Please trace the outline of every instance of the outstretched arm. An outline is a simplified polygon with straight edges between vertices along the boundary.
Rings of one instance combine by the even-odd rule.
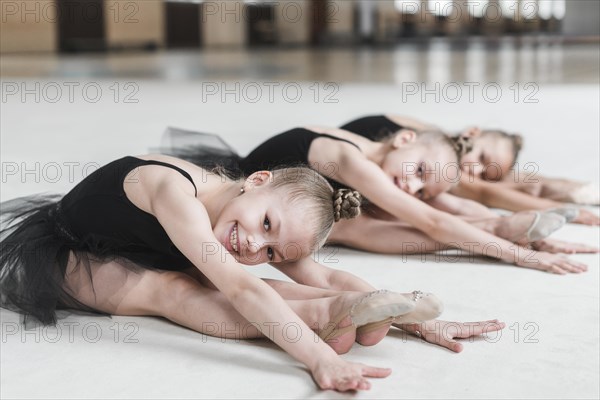
[[[518,190],[510,188],[503,184],[489,182],[464,176],[461,180],[460,184],[451,190],[452,194],[479,202],[489,207],[505,209],[511,211],[540,210],[568,206],[566,204],[543,198],[533,196]],[[595,214],[581,207],[578,216],[573,222],[589,225],[600,225],[600,218]]]
[[[310,257],[306,257],[293,262],[270,264],[299,284],[325,289],[340,291],[357,291],[368,292],[376,290],[375,288],[354,274],[341,270],[328,267],[317,262]]]
[[[452,194],[478,202],[490,207],[505,209],[511,211],[537,210],[563,206],[564,204],[550,200],[532,196],[517,190],[508,188],[503,185],[474,178],[463,176],[459,184],[451,190]]]
[[[489,256],[491,255],[504,261],[526,267],[562,274],[569,272],[580,272],[586,269],[585,265],[560,256],[537,252],[520,247],[475,227],[456,217],[433,208],[398,188],[379,166],[369,160],[355,147],[347,143],[325,139],[317,139],[329,141],[328,146],[310,147],[309,160],[312,165],[330,165],[331,161],[339,165],[335,172],[323,170],[321,172],[357,190],[379,207],[427,234],[436,240],[450,246],[458,247],[467,251]]]
[[[298,283],[310,286],[340,291],[357,291],[368,292],[376,290],[373,286],[354,274],[345,271],[330,268],[318,263],[309,257],[295,262],[284,264],[272,264],[277,268]],[[432,320],[419,324],[392,324],[396,327],[413,334],[418,334],[425,340],[431,343],[445,347],[455,352],[463,351],[463,345],[453,339],[460,338],[467,338],[503,329],[505,324],[497,320],[493,320],[463,323],[438,320]],[[360,335],[356,338],[360,342]]]
[[[339,357],[332,348],[312,334],[301,335],[297,341],[286,340],[283,329],[290,322],[305,332],[313,333],[308,326],[298,317],[288,305],[268,284],[244,270],[219,242],[212,232],[210,220],[205,208],[200,204],[191,191],[190,185],[182,186],[175,179],[162,183],[151,198],[152,213],[158,220],[170,238],[177,247],[227,298],[238,312],[254,325],[267,337],[309,368],[320,387],[341,390],[367,389],[369,385],[366,376],[386,376],[388,371],[346,362]]]
[[[481,219],[484,218],[496,218],[498,215],[485,206],[476,201],[459,197],[448,193],[442,193],[425,202],[426,203],[439,210],[455,215],[464,217]]]

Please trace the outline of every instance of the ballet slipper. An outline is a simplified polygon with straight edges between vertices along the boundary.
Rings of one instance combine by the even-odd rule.
[[[414,309],[410,312],[385,320],[365,325],[357,329],[357,335],[364,335],[379,329],[382,327],[391,323],[404,324],[419,323],[435,319],[443,312],[443,303],[434,295],[430,293],[424,293],[420,291],[413,291],[412,293],[404,294],[405,296],[409,296],[410,301],[414,304]]]
[[[553,209],[544,210],[544,212],[558,214],[558,215],[562,215],[565,219],[567,223],[568,223],[574,220],[579,214],[579,209],[575,207],[571,207],[565,206],[567,207],[551,208]]]
[[[540,240],[547,237],[555,231],[562,227],[566,222],[565,217],[556,213],[546,212],[532,211],[534,218],[526,233],[524,235],[520,234],[510,237],[500,236],[514,243],[525,244]]]
[[[320,338],[325,341],[330,341],[351,331],[359,327],[369,324],[375,323],[380,324],[386,320],[386,324],[390,324],[393,318],[412,311],[416,305],[403,295],[385,290],[378,290],[370,293],[353,304],[349,309],[342,313],[327,324],[327,328],[319,333]],[[349,316],[353,324],[346,327],[338,328],[339,323]]]
[[[591,183],[584,184],[567,195],[573,203],[587,205],[600,205],[600,188],[596,185],[590,182]]]
[[[566,218],[563,216],[556,213],[544,213],[536,211],[534,220],[527,232],[526,238],[529,243],[543,239],[549,236],[554,232],[562,227],[566,222]]]

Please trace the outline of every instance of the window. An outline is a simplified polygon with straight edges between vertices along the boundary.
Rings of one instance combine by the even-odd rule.
[[[500,0],[500,7],[502,14],[504,18],[514,19],[518,8],[518,0]]]
[[[437,16],[448,16],[452,13],[453,9],[453,0],[428,0],[428,10],[432,13]]]
[[[522,0],[521,5],[521,15],[523,18],[528,20],[535,19],[538,13],[538,8],[537,1],[535,0]]]
[[[564,19],[566,11],[566,0],[552,0],[553,8],[552,13],[554,18],[560,20]]]
[[[552,17],[553,5],[554,0],[540,0],[538,6],[538,13],[540,18],[546,20],[550,19]]]
[[[420,0],[395,0],[395,6],[398,11],[404,14],[416,14],[419,12],[420,6]]]
[[[488,0],[475,0],[477,1],[470,0],[468,3],[468,9],[470,14],[477,18],[483,18],[485,14],[486,9],[488,5]]]

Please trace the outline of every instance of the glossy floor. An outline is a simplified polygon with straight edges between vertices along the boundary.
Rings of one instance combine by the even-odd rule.
[[[414,116],[456,130],[468,125],[493,126],[524,133],[527,142],[520,163],[532,163],[542,173],[599,182],[600,90],[590,71],[597,69],[595,52],[587,50],[579,56],[569,50],[561,63],[571,66],[559,73],[552,68],[548,76],[560,77],[559,81],[532,80],[533,87],[524,87],[529,78],[514,87],[513,76],[484,92],[487,79],[476,79],[472,99],[466,82],[435,89],[436,77],[427,87],[406,85],[394,81],[394,69],[382,60],[405,60],[401,53],[373,52],[361,68],[361,53],[338,50],[343,56],[331,64],[325,61],[335,53],[294,51],[272,63],[266,55],[238,54],[237,61],[187,54],[71,58],[35,57],[1,62],[13,72],[4,76],[1,127],[2,200],[42,191],[65,192],[96,167],[124,155],[145,153],[158,144],[167,125],[219,134],[243,155],[264,138],[294,126],[309,124],[338,125],[361,114],[394,112]],[[502,334],[465,342],[465,351],[458,355],[396,332],[374,347],[355,346],[346,359],[393,368],[392,377],[373,381],[373,390],[353,397],[362,398],[599,398],[599,255],[574,255],[591,269],[582,275],[557,276],[500,264],[487,259],[447,256],[383,256],[342,249],[325,249],[318,254],[319,259],[334,268],[349,270],[379,287],[405,292],[419,289],[436,293],[445,303],[444,319],[468,321],[498,318],[508,323]],[[2,309],[0,397],[4,398],[345,398],[349,396],[318,391],[305,369],[267,341],[229,341],[204,336],[159,318],[68,316],[55,328],[24,331],[17,315]],[[557,238],[599,245],[600,229],[570,225],[555,234]],[[267,266],[247,269],[262,277],[284,278]],[[352,79],[329,86],[321,81],[343,74],[347,66]],[[436,74],[446,74],[435,61],[424,64]],[[235,70],[236,78],[222,82],[223,77]],[[477,62],[468,63],[463,68],[481,68]],[[213,81],[199,79],[208,70]],[[198,59],[213,67],[197,67]],[[382,65],[380,74],[368,65]],[[443,53],[452,60],[461,54]],[[264,65],[277,66],[265,73]],[[267,82],[252,76],[268,76]],[[485,75],[497,73],[486,67]],[[463,94],[455,99],[457,87]]]
[[[501,84],[534,82],[541,83],[600,83],[600,51],[596,42],[586,44],[565,42],[556,38],[514,38],[508,37],[494,40],[472,39],[467,41],[439,39],[409,42],[392,47],[371,48],[273,49],[238,50],[234,49],[171,52],[64,55],[3,55],[0,61],[1,77],[37,77],[49,79],[108,79],[112,78],[151,79],[170,81],[205,80],[236,80],[240,79],[379,83],[430,82],[496,82]]]

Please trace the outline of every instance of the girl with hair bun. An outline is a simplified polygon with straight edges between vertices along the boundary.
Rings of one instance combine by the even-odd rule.
[[[564,211],[569,222],[591,225],[600,225],[600,218],[595,214],[583,208],[577,208],[564,203],[600,205],[600,189],[592,183],[579,182],[568,179],[552,178],[537,176],[533,179],[523,172],[513,170],[523,146],[523,137],[518,134],[512,134],[496,129],[481,129],[472,127],[453,137],[454,140],[463,141],[466,150],[461,160],[462,176],[461,182],[450,190],[452,194],[476,201],[489,207],[500,208],[512,211],[543,210],[569,207],[569,211]],[[374,140],[382,135],[404,129],[419,131],[437,129],[436,127],[411,118],[395,115],[374,115],[356,119],[341,126],[341,128]]]
[[[450,247],[463,249],[477,254],[488,255],[490,246],[494,246],[497,258],[512,264],[559,274],[578,273],[587,270],[586,265],[558,254],[553,254],[513,245],[534,246],[551,252],[576,251],[597,252],[595,248],[555,241],[540,241],[566,222],[562,211],[528,214],[499,219],[485,207],[472,201],[458,199],[471,208],[483,209],[488,217],[482,220],[481,215],[476,215],[478,221],[468,222],[449,213],[449,204],[438,200],[459,181],[445,178],[446,167],[454,165],[454,172],[459,171],[460,156],[466,149],[461,144],[438,131],[425,131],[419,134],[409,130],[395,131],[378,142],[345,130],[328,128],[311,127],[293,129],[270,138],[242,158],[231,152],[225,158],[245,173],[287,165],[299,165],[310,166],[329,179],[334,187],[348,187],[359,191],[369,201],[366,211],[354,220],[341,222],[334,227],[328,242],[374,252],[395,254],[431,252]],[[195,155],[207,151],[201,134],[196,134],[195,146],[179,146],[177,135],[171,135],[172,148],[165,150],[194,162]]]
[[[263,166],[270,165],[268,169],[279,168],[283,171],[295,171],[294,166],[307,164],[306,155],[313,142],[317,143],[324,139],[337,143],[343,143],[357,149],[357,145],[332,133],[319,133],[315,130],[298,128],[277,136],[266,142],[245,158],[241,158],[219,136],[169,128],[166,133],[161,151],[182,157],[207,170],[217,171],[230,177],[250,174],[254,171],[261,171]],[[412,293],[412,300],[417,307],[411,313],[362,326],[347,336],[339,337],[340,333],[348,335],[343,329],[336,333],[324,332],[326,341],[336,339],[334,346],[338,352],[347,352],[355,341],[366,346],[376,344],[385,336],[391,325],[418,336],[431,343],[445,347],[456,352],[462,351],[463,346],[454,339],[465,338],[503,329],[505,324],[497,320],[493,320],[464,323],[434,319],[440,312],[440,304],[430,296],[417,291]],[[303,287],[307,294],[316,297],[331,296],[340,291],[370,292],[376,289],[360,278],[348,272],[327,267],[316,262],[309,256],[300,259],[272,265]],[[350,219],[342,219],[347,214],[357,221],[365,216],[358,208],[362,198],[357,191],[342,188],[341,183],[329,178],[332,185],[338,188],[334,196],[334,220],[339,222],[335,223],[332,232],[339,226],[345,225]],[[442,151],[448,152],[450,158],[456,157],[455,147],[445,136],[434,134],[426,138],[429,146],[438,141],[444,145]],[[271,281],[281,295],[286,294],[292,298],[298,297],[297,286],[279,281]],[[351,230],[358,235],[370,226],[358,225],[346,225],[344,234]],[[311,188],[307,187],[289,190],[286,195],[291,198]],[[325,170],[336,167],[324,158],[322,164]],[[385,243],[402,243],[397,238],[385,237]],[[366,236],[361,240],[370,240]]]
[[[293,283],[259,279],[241,268],[239,264],[270,263],[286,272],[294,263],[301,263],[324,243],[336,221],[360,215],[360,195],[354,191],[339,189],[334,191],[324,178],[307,168],[253,172],[244,179],[230,179],[211,173],[183,160],[162,155],[145,155],[118,159],[95,171],[62,197],[41,195],[15,199],[1,204],[2,229],[0,233],[0,285],[2,306],[22,314],[26,323],[55,324],[57,309],[75,309],[107,315],[143,315],[160,316],[202,333],[223,337],[248,338],[267,337],[308,368],[320,388],[343,391],[370,389],[369,377],[387,377],[391,370],[346,361],[337,355],[349,350],[361,328],[365,343],[375,344],[385,336],[392,322],[419,323],[433,319],[440,314],[442,306],[435,296],[418,292],[403,294],[372,289],[347,291],[317,289]],[[296,341],[286,340],[283,328],[291,323],[309,334],[299,335]],[[302,283],[319,277],[317,270],[292,273]],[[496,323],[490,330],[502,329],[502,324]],[[481,327],[468,335],[484,332]]]

